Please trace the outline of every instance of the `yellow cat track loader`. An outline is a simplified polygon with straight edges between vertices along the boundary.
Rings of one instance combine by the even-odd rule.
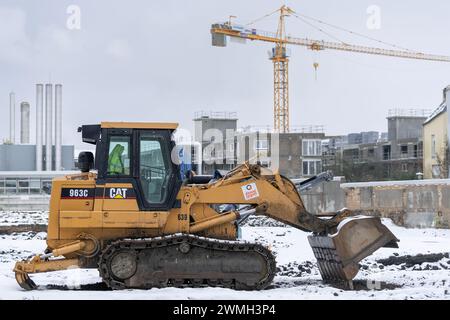
[[[79,128],[83,141],[96,145],[96,156],[89,152],[80,153],[78,164],[81,173],[55,178],[52,183],[48,226],[47,249],[29,260],[16,263],[14,270],[17,282],[23,288],[29,290],[37,287],[28,275],[35,273],[63,270],[74,267],[97,268],[105,284],[112,289],[167,287],[193,287],[214,286],[248,290],[262,290],[271,283],[276,271],[275,259],[270,250],[261,244],[239,241],[240,225],[251,215],[264,215],[309,233],[308,239],[318,263],[322,278],[327,281],[351,281],[359,271],[358,262],[383,246],[397,247],[398,240],[381,222],[378,217],[354,216],[346,208],[323,219],[307,212],[297,189],[293,182],[279,174],[256,164],[244,163],[222,176],[208,176],[191,174],[182,180],[179,167],[171,158],[175,145],[171,137],[178,125],[173,123],[123,123],[104,122],[99,125],[85,125]]]

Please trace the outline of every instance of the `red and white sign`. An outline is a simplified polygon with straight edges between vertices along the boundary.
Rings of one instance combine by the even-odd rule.
[[[251,183],[241,187],[245,200],[250,200],[259,197],[259,193],[255,183]]]

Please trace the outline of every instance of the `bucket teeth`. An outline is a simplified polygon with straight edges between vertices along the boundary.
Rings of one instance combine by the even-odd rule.
[[[375,217],[357,216],[351,218],[347,218],[338,225],[334,234],[330,235],[319,235],[315,234],[308,236],[308,240],[315,255],[322,278],[326,281],[340,281],[349,282],[356,276],[359,270],[359,262],[380,248],[388,245],[391,246],[399,241],[386,226],[382,224],[380,218]]]
[[[323,280],[332,282],[335,281],[344,281],[346,282],[352,280],[354,276],[359,271],[359,265],[355,264],[344,266],[336,249],[331,238],[326,236],[314,236],[308,236],[309,242],[312,248],[314,255],[317,260],[318,267]]]

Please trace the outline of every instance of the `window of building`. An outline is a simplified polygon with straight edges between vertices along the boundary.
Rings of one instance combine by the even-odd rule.
[[[401,145],[401,154],[403,155],[408,154],[408,146],[406,145]]]
[[[321,156],[322,154],[322,149],[321,145],[322,141],[318,139],[306,139],[302,141],[302,154],[305,156]]]
[[[383,160],[390,160],[391,158],[391,147],[390,145],[386,145],[384,146],[383,147]]]
[[[369,148],[368,151],[368,155],[369,157],[373,157],[375,155],[375,151],[374,148]]]
[[[402,166],[402,172],[408,172],[408,164],[407,163],[403,163]]]
[[[418,145],[414,145],[414,157],[417,158],[418,156]]]
[[[320,173],[322,169],[322,164],[321,160],[303,160],[302,167],[303,165],[303,176],[311,176],[316,175]]]
[[[17,180],[14,178],[7,178],[6,181],[6,188],[16,188],[17,186]]]
[[[29,194],[29,180],[27,179],[20,179],[22,180],[18,180],[18,193],[21,194]]]
[[[353,152],[353,160],[354,162],[358,162],[361,158],[362,160],[362,150],[356,149],[354,149]]]
[[[130,175],[130,136],[112,136],[110,139],[109,148],[108,155],[109,153],[107,173],[109,175]]]
[[[435,135],[432,135],[431,138],[431,154],[433,159],[436,159],[436,139]]]
[[[22,179],[24,180],[20,180],[18,181],[19,187],[20,188],[28,188],[29,186],[29,180]]]
[[[266,140],[257,140],[256,143],[256,150],[267,150],[268,148],[268,141]]]
[[[30,188],[33,188],[40,189],[41,185],[41,181],[36,179],[34,180],[30,180]]]
[[[234,152],[234,142],[230,142],[229,144],[228,142],[228,151],[230,152]]]

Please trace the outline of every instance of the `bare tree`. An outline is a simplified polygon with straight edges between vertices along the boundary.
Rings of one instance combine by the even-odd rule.
[[[445,179],[449,177],[449,144],[447,139],[443,147],[443,151],[441,155],[437,154],[436,157],[437,163],[439,167],[439,178],[441,179]]]

